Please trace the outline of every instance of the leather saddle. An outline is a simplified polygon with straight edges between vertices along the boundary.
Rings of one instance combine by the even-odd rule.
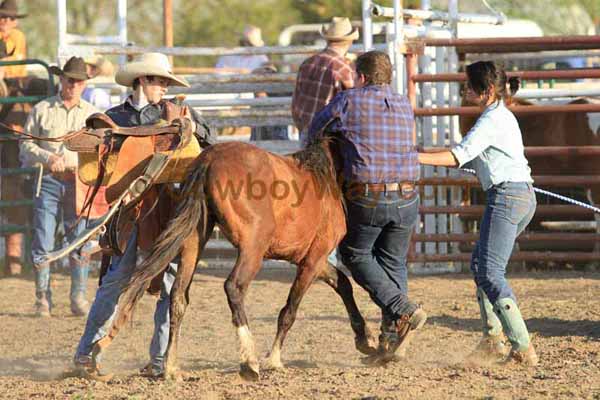
[[[66,148],[78,153],[78,175],[83,183],[93,186],[97,185],[106,186],[106,199],[110,203],[119,197],[137,177],[143,175],[146,168],[156,154],[165,155],[168,161],[165,167],[152,183],[182,182],[186,176],[188,168],[200,153],[200,146],[191,129],[191,125],[187,119],[180,119],[180,123],[172,124],[162,123],[155,125],[126,128],[118,126],[105,114],[97,113],[90,116],[86,121],[86,127],[79,131],[73,132],[65,142]]]

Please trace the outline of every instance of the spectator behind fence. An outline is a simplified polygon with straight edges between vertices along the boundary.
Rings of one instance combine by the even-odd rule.
[[[251,141],[272,140],[289,140],[288,133],[288,127],[285,125],[278,125],[274,126],[264,126],[252,127],[250,139]],[[255,74],[272,74],[278,72],[275,66],[271,64],[266,65],[252,71]],[[275,97],[284,97],[290,95],[288,94],[259,92],[254,94],[256,98]]]
[[[88,75],[96,81],[89,82],[93,84],[103,80],[112,82],[114,74],[114,65],[108,60],[99,56],[94,56],[85,60]],[[87,86],[82,95],[82,98],[95,106],[103,112],[111,107],[110,92],[108,89],[92,86]]]
[[[305,141],[306,134],[314,115],[332,100],[336,94],[343,90],[353,88],[355,81],[355,71],[347,61],[345,57],[354,40],[358,39],[359,33],[357,28],[353,28],[348,18],[340,17],[333,17],[328,27],[323,26],[321,30],[321,36],[327,40],[327,47],[322,51],[304,61],[299,68],[291,107],[293,120],[299,131],[301,141]]]
[[[52,310],[51,288],[49,283],[50,275],[50,265],[36,263],[38,258],[54,250],[56,226],[62,218],[69,241],[74,240],[85,227],[85,220],[77,224],[76,185],[77,154],[66,149],[63,142],[33,141],[23,141],[20,145],[20,154],[24,166],[43,165],[43,174],[40,194],[35,200],[33,211],[33,231],[32,256],[34,261],[36,288],[36,316],[49,317]],[[29,114],[25,127],[26,132],[33,135],[50,138],[61,136],[84,127],[87,117],[96,112],[96,108],[81,98],[88,76],[83,58],[73,57],[68,60],[63,69],[56,67],[50,67],[50,72],[60,77],[60,93],[38,103]],[[69,260],[71,269],[71,310],[74,315],[82,316],[87,314],[89,307],[85,297],[89,267],[89,259],[78,251],[72,253]]]
[[[27,48],[26,43],[26,39],[24,33],[17,28],[18,24],[18,20],[27,16],[27,14],[19,13],[17,7],[16,0],[4,0],[0,5],[0,37],[6,44],[8,56],[1,61],[13,61],[26,59]],[[0,78],[21,78],[27,76],[26,65],[15,65],[13,66],[7,66],[0,68]]]
[[[224,55],[219,58],[215,66],[216,68],[245,70],[245,72],[250,72],[270,62],[269,59],[265,54],[258,54],[256,55]],[[264,46],[264,42],[262,38],[261,29],[255,26],[249,25],[245,28],[239,44],[243,47],[260,47]]]

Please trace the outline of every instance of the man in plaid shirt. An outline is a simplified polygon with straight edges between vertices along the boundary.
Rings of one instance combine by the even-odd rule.
[[[407,256],[412,231],[418,221],[419,197],[414,184],[420,175],[416,149],[413,137],[414,114],[407,98],[393,92],[391,87],[392,67],[389,57],[384,52],[372,51],[363,54],[356,60],[357,87],[340,93],[323,109],[315,115],[308,133],[309,141],[316,138],[324,131],[334,134],[342,139],[342,154],[344,162],[344,187],[347,209],[347,234],[338,247],[343,262],[351,272],[353,277],[369,294],[382,311],[382,318],[379,348],[375,355],[367,359],[367,363],[385,363],[405,353],[410,336],[425,323],[427,315],[418,305],[410,301],[407,294]]]
[[[304,61],[299,69],[291,107],[294,122],[300,133],[300,139],[303,141],[315,113],[321,109],[340,91],[354,87],[355,73],[353,69],[346,60],[345,57],[354,40],[358,39],[359,35],[357,28],[353,28],[348,18],[333,17],[331,24],[327,28],[323,27],[320,35],[327,40],[327,47],[322,51]]]

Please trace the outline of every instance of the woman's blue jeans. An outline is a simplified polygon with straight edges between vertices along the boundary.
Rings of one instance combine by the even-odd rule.
[[[502,298],[511,298],[516,301],[514,294],[505,277],[506,268],[512,252],[516,238],[527,226],[535,213],[536,205],[536,200],[532,185],[525,182],[506,182],[493,186],[487,190],[487,203],[480,229],[480,237],[472,254],[471,266],[477,286],[484,291],[492,304]]]

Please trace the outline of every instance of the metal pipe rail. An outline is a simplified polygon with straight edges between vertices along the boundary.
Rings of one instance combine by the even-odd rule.
[[[596,156],[600,155],[600,146],[529,146],[525,148],[525,154],[527,157],[548,156],[570,156],[574,157],[585,156]],[[437,152],[447,150],[445,147],[425,147],[422,149],[426,152]]]
[[[600,49],[600,35],[582,35],[578,36],[556,36],[534,37],[492,38],[468,39],[451,39],[429,38],[424,39],[426,46],[440,47],[456,47],[457,53],[506,53],[547,51],[564,50],[581,50]]]
[[[587,176],[557,175],[541,175],[537,176],[532,176],[535,186],[566,187],[600,185],[600,175]],[[429,177],[421,178],[418,182],[419,185],[437,186],[452,186],[456,185],[469,186],[479,185],[479,182],[475,176],[465,176],[463,177]]]
[[[519,115],[538,114],[557,113],[590,112],[600,112],[600,104],[572,104],[568,105],[559,105],[539,106],[535,105],[525,106],[510,106],[508,107],[514,114]],[[414,111],[414,115],[420,117],[443,116],[457,115],[462,116],[476,116],[480,115],[482,111],[480,107],[470,106],[468,107],[451,107],[429,108],[416,108]]]
[[[527,80],[552,79],[587,79],[592,78],[596,79],[600,78],[600,69],[596,68],[590,69],[551,70],[529,71],[507,71],[506,73],[508,77],[516,77]],[[441,73],[439,74],[416,74],[411,77],[412,81],[417,82],[461,82],[466,81],[467,78],[465,73]]]
[[[450,14],[445,12],[430,10],[402,9],[401,11],[404,16],[413,19],[429,21],[440,21],[447,22],[451,20]],[[507,19],[505,15],[490,15],[466,13],[460,13],[457,17],[457,22],[486,24],[497,25],[504,24]],[[374,4],[371,8],[371,14],[377,17],[394,18],[394,7],[387,7]]]
[[[549,261],[559,261],[582,262],[596,261],[600,260],[600,252],[549,252],[527,251],[517,252],[512,254],[510,261],[538,261],[542,262]],[[471,259],[471,254],[467,253],[439,254],[430,254],[416,253],[408,256],[408,261],[424,263],[429,262],[449,262],[453,261],[460,262],[469,262]]]
[[[569,205],[538,205],[536,208],[535,216],[554,216],[593,217],[594,215],[593,211],[582,207]],[[483,215],[485,209],[485,205],[471,205],[467,206],[421,206],[419,210],[420,214],[455,214],[465,216],[477,217]]]
[[[291,107],[292,97],[258,97],[256,98],[243,99],[238,98],[230,99],[208,99],[186,100],[187,104],[193,107],[209,108],[222,107],[237,107],[241,106],[256,107]]]
[[[592,233],[523,233],[515,239],[519,242],[562,242],[566,241],[587,243],[600,242],[600,234]],[[479,233],[469,233],[429,234],[418,233],[411,236],[412,241],[419,242],[474,242],[479,240]]]
[[[323,46],[312,45],[296,46],[274,46],[252,47],[154,47],[128,46],[102,45],[88,45],[84,46],[76,45],[65,45],[60,50],[65,54],[81,54],[85,55],[92,54],[119,55],[135,55],[150,52],[159,52],[171,56],[211,56],[234,55],[254,55],[269,54],[278,55],[301,54],[309,54],[316,53],[323,50]],[[351,52],[363,52],[363,45],[353,45],[350,49]],[[379,50],[384,51],[388,48],[386,44],[376,44],[372,48]]]

